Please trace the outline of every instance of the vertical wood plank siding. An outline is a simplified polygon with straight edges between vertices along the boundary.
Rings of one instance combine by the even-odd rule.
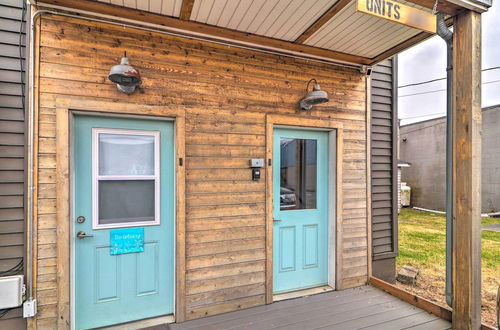
[[[371,158],[372,180],[372,244],[374,260],[393,258],[397,255],[397,136],[397,100],[395,96],[397,86],[396,82],[396,59],[390,59],[374,67],[372,75],[371,104],[372,109],[371,136],[372,160]]]
[[[21,261],[24,255],[24,133],[25,129],[22,99],[21,66],[21,61],[24,61],[25,47],[24,23],[22,19],[22,0],[0,0],[0,272],[10,269]],[[23,329],[27,326],[22,316],[22,310],[18,308],[11,311],[0,319],[0,329]],[[19,33],[22,26],[23,31],[21,39],[22,48],[20,55],[19,42]]]
[[[55,193],[55,100],[60,96],[106,101],[125,100],[133,104],[159,105],[186,111],[186,268],[186,318],[191,319],[265,304],[265,207],[266,189],[265,170],[260,181],[252,181],[249,158],[265,158],[266,114],[290,114],[313,118],[334,118],[344,123],[343,208],[344,247],[343,278],[345,287],[356,286],[367,282],[366,189],[366,126],[365,77],[356,70],[287,58],[158,34],[55,16],[43,16],[41,27],[39,136],[38,287],[39,311],[37,324],[43,328],[56,324],[57,302],[51,293],[56,284],[56,266]],[[110,67],[117,63],[125,50],[133,66],[139,70],[144,80],[139,91],[129,96],[119,93],[107,77]],[[297,105],[304,92],[308,79],[315,77],[329,94],[331,101],[308,112],[299,112]]]

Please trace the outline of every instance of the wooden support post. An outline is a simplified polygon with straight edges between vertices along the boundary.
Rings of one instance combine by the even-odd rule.
[[[453,329],[481,329],[481,235],[480,230],[481,214],[481,15],[472,11],[460,12],[455,18],[453,54],[454,83],[453,88],[453,105],[454,109],[453,130],[454,135],[453,152],[454,214],[453,257],[454,272],[452,277],[453,281]]]

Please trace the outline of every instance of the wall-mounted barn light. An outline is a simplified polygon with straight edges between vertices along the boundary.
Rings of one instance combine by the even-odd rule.
[[[310,110],[314,105],[329,102],[328,94],[320,89],[320,86],[317,81],[313,78],[308,81],[306,89],[306,96],[300,100],[300,106],[301,110]],[[309,86],[312,81],[314,81],[313,90],[308,93]]]
[[[132,94],[137,86],[141,85],[141,77],[139,73],[135,68],[130,65],[125,51],[124,57],[122,57],[120,64],[114,65],[111,69],[108,77],[112,82],[116,83],[119,91],[128,94]]]

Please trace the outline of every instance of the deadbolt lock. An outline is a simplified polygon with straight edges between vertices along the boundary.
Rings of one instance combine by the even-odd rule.
[[[76,220],[78,224],[79,223],[84,223],[86,219],[85,218],[84,216],[78,216]]]

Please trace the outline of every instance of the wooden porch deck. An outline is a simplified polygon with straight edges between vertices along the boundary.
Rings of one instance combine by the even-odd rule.
[[[322,329],[379,329],[383,330],[396,329],[423,329],[427,330],[440,329],[451,329],[451,323],[425,311],[400,300],[392,295],[370,286],[364,286],[342,291],[336,291],[277,302],[267,305],[190,321],[180,324],[172,324],[165,328],[173,330],[201,329],[208,330],[245,329],[285,329],[289,330]]]

